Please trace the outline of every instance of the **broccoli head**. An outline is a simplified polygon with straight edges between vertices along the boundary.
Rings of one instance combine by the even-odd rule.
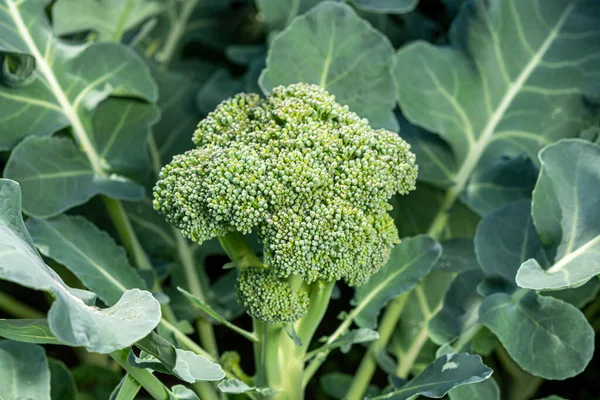
[[[387,262],[392,246],[399,242],[398,233],[388,212],[391,208],[388,202],[394,193],[406,194],[415,188],[417,168],[410,146],[395,133],[380,129],[372,129],[367,121],[336,102],[334,96],[316,85],[296,84],[285,87],[276,87],[265,100],[254,94],[241,94],[223,102],[199,124],[193,138],[196,148],[176,157],[162,170],[154,191],[154,207],[192,240],[199,242],[235,231],[242,233],[256,232],[263,243],[269,270],[260,280],[286,278],[292,275],[300,276],[307,285],[317,280],[331,281],[343,279],[351,285],[363,284]],[[248,309],[251,295],[241,294],[242,301]],[[248,286],[239,284],[242,293]]]

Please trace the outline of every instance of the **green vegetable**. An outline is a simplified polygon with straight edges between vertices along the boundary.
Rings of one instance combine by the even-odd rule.
[[[397,230],[388,212],[390,197],[396,193],[405,194],[414,189],[417,172],[414,155],[409,151],[410,146],[395,133],[370,128],[368,122],[335,101],[335,97],[315,85],[297,84],[277,87],[264,101],[256,95],[241,94],[222,103],[200,123],[193,139],[197,148],[175,157],[172,162],[163,168],[154,190],[154,207],[189,238],[200,243],[214,237],[222,237],[231,232],[249,233],[255,231],[264,245],[267,272],[244,272],[238,286],[239,298],[251,315],[265,321],[292,321],[300,318],[306,310],[306,293],[296,294],[282,279],[297,275],[308,285],[318,280],[329,281],[344,279],[350,285],[362,285],[387,262],[392,246],[399,242]],[[248,282],[254,276],[256,292],[249,290]]]

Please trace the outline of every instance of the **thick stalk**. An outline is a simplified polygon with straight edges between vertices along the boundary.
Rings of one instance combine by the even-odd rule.
[[[334,285],[333,282],[315,282],[311,288],[309,308],[306,315],[300,320],[294,324],[296,332],[302,343],[301,346],[297,346],[284,332],[281,324],[274,324],[263,323],[263,335],[267,339],[258,346],[262,346],[259,362],[260,369],[264,371],[265,380],[269,387],[280,391],[269,399],[274,400],[302,400],[304,396],[304,386],[303,381],[305,359],[308,349],[318,326],[322,320],[327,309]],[[277,326],[272,328],[273,324]]]
[[[141,385],[155,400],[171,400],[170,392],[163,383],[145,368],[136,368],[131,366],[127,360],[129,349],[123,349],[111,353],[110,356]]]
[[[223,236],[217,237],[223,249],[235,266],[239,268],[252,267],[264,268],[265,266],[257,256],[252,248],[248,244],[243,235],[238,232],[231,232]]]
[[[45,315],[41,312],[35,309],[15,298],[3,292],[0,292],[0,310],[1,310],[15,317],[19,318],[34,319],[38,319],[45,318]]]
[[[380,335],[380,339],[370,346],[362,360],[357,372],[346,394],[346,400],[361,400],[376,369],[376,356],[387,344],[393,333],[397,322],[404,308],[409,297],[409,293],[405,293],[392,301],[387,308],[386,314],[382,319],[378,330]]]

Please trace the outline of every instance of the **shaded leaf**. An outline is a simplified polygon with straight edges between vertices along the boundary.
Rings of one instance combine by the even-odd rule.
[[[530,203],[526,201],[519,201],[508,205],[501,209],[486,216],[479,225],[475,239],[475,247],[478,260],[487,278],[496,282],[506,290],[511,292],[516,289],[515,276],[520,264],[529,258],[539,256],[541,245],[532,222],[530,211]]]
[[[74,379],[71,373],[67,367],[63,362],[49,358],[49,366],[51,377],[50,385],[51,391],[51,400],[75,400],[77,395]]]
[[[79,150],[74,142],[67,138],[41,137],[29,137],[21,142],[12,152],[4,172],[4,176],[17,181],[21,183],[24,195],[23,202],[23,208],[25,213],[38,218],[45,218],[57,215],[76,205],[83,204],[96,195],[101,194],[116,198],[135,200],[140,199],[144,192],[143,188],[122,177],[116,179],[105,176],[97,176],[84,153]]]
[[[256,0],[256,4],[264,19],[264,22],[269,29],[274,30],[281,30],[291,23],[295,17],[305,13],[323,1],[324,0]]]
[[[306,355],[306,360],[317,354],[324,349],[331,350],[338,348],[341,348],[342,353],[347,353],[353,344],[364,343],[370,342],[379,339],[379,332],[366,328],[360,328],[360,329],[348,331],[331,343],[325,345]]]
[[[444,297],[442,308],[429,320],[428,325],[429,336],[437,345],[442,345],[451,341],[458,337],[462,332],[466,331],[478,322],[478,311],[482,298],[477,292],[477,286],[484,277],[481,271],[473,270],[464,272],[456,277],[450,286]]]
[[[403,14],[411,11],[415,9],[418,3],[418,0],[351,0],[357,7],[363,10],[375,13]]]
[[[374,127],[398,130],[398,124],[392,111],[395,103],[394,85],[390,71],[393,61],[392,47],[387,39],[363,20],[347,5],[327,1],[322,3],[307,13],[295,19],[286,30],[276,36],[271,44],[267,59],[267,67],[263,71],[259,79],[259,85],[266,94],[278,85],[287,85],[300,82],[317,84],[326,89],[335,96],[338,103],[345,105],[362,117],[367,118]]]
[[[50,372],[47,359],[43,348],[38,345],[22,343],[11,341],[0,341],[0,383],[0,398],[7,400],[19,400],[23,399],[50,400]]]
[[[519,269],[516,279],[519,286],[536,290],[553,290],[580,286],[600,273],[600,186],[600,146],[578,139],[562,141],[549,146],[540,152],[542,168],[534,194],[532,213],[535,226],[544,245],[552,256],[550,266],[546,269],[535,259],[526,260]]]

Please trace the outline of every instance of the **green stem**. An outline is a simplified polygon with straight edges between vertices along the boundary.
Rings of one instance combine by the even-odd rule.
[[[178,257],[182,265],[188,286],[192,294],[202,301],[206,301],[203,288],[200,282],[199,278],[193,258],[192,252],[186,240],[180,232],[173,228],[173,231],[176,239],[177,247]],[[209,322],[202,318],[199,318],[196,324],[201,344],[208,352],[218,357],[218,348],[213,327]]]
[[[369,384],[377,366],[376,361],[376,355],[384,349],[391,337],[397,324],[397,322],[405,307],[407,301],[409,297],[409,293],[405,293],[392,301],[387,308],[386,313],[382,319],[378,331],[381,338],[371,344],[362,360],[360,365],[348,390],[345,398],[348,400],[361,400]]]
[[[179,42],[184,33],[188,21],[198,3],[198,0],[189,0],[183,3],[181,11],[172,23],[162,50],[157,55],[157,61],[166,65],[168,65],[172,58]]]
[[[136,368],[131,366],[127,360],[129,349],[124,349],[113,352],[109,355],[142,386],[155,400],[171,400],[170,392],[166,386],[157,378],[145,368]]]
[[[45,318],[45,314],[37,310],[15,298],[3,292],[0,292],[0,309],[13,316],[18,318],[35,319],[40,319]]]
[[[139,240],[127,215],[121,202],[111,198],[103,197],[107,209],[119,236],[127,252],[133,256],[136,265],[140,270],[152,271],[153,267]],[[161,305],[161,310],[164,317],[171,322],[175,322],[177,318],[169,305]],[[152,291],[158,293],[162,293],[162,289],[158,281],[155,281]]]
[[[243,235],[238,232],[231,232],[223,236],[217,237],[223,249],[236,267],[241,268],[252,267],[265,268],[265,266],[257,256],[252,248],[247,243]]]
[[[511,377],[511,381],[510,385],[507,385],[509,389],[507,399],[510,400],[527,400],[532,399],[543,382],[542,378],[530,374],[522,370],[511,358],[502,345],[501,345],[496,348],[494,353],[502,365],[504,369],[508,372]]]
[[[134,0],[128,0],[123,9],[119,18],[116,29],[112,36],[112,41],[120,42],[123,34],[124,34],[126,25],[129,15],[131,12],[134,4]]]

